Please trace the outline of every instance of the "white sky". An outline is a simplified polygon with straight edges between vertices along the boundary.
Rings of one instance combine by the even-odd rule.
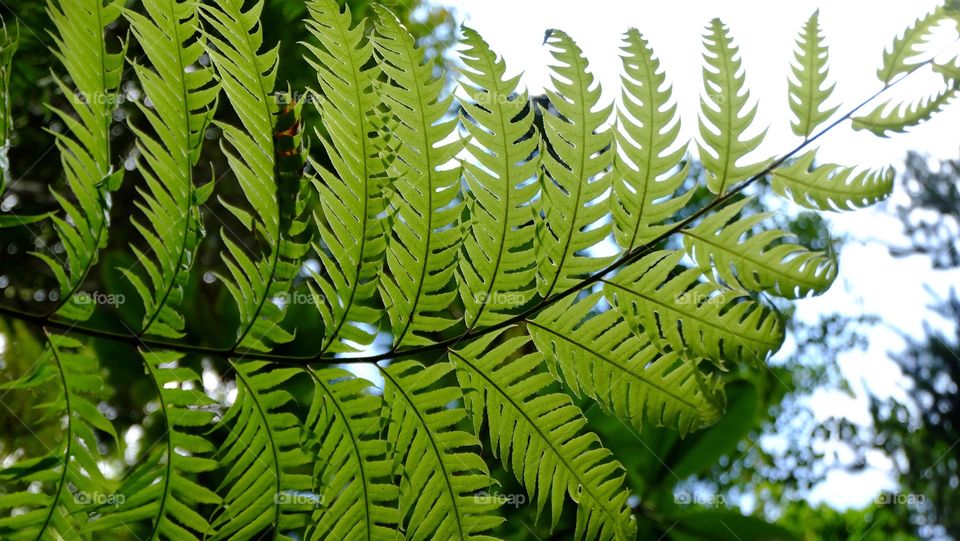
[[[548,84],[549,53],[542,44],[545,30],[558,27],[572,36],[584,51],[609,101],[618,88],[620,36],[629,26],[636,26],[653,45],[672,83],[687,139],[695,135],[701,87],[701,33],[711,18],[721,16],[739,43],[751,96],[759,101],[758,124],[771,127],[760,152],[779,156],[800,142],[790,131],[786,76],[796,34],[813,11],[819,9],[831,56],[831,76],[838,84],[833,98],[844,112],[881,88],[875,75],[884,49],[898,32],[939,3],[935,0],[846,0],[842,1],[694,0],[667,2],[615,0],[447,0],[434,2],[457,9],[457,18],[477,30],[506,61],[511,73],[524,72],[523,82],[534,95]],[[843,249],[838,281],[828,294],[799,303],[798,317],[814,322],[819,314],[839,311],[849,315],[880,314],[891,327],[919,337],[923,318],[930,316],[925,307],[933,301],[924,284],[944,295],[951,284],[949,274],[931,272],[927,258],[893,259],[880,242],[903,238],[898,221],[881,208],[833,216],[834,233],[850,235],[854,240]],[[936,158],[957,158],[960,145],[956,127],[960,124],[960,106],[954,107],[909,134],[883,139],[842,126],[823,139],[819,160],[872,167],[899,163],[909,149],[919,149]],[[886,353],[902,348],[902,341],[893,332],[881,328],[869,334],[870,348],[866,353],[853,353],[836,360],[858,394],[856,398],[832,392],[819,393],[809,402],[819,417],[842,414],[859,423],[869,422],[863,385],[880,395],[903,395],[902,375]],[[837,472],[811,494],[811,499],[841,506],[869,504],[881,490],[894,489],[885,458],[871,455],[871,469],[858,476]],[[918,74],[890,93],[890,97],[919,96],[938,89],[936,77]],[[892,200],[903,198],[902,190]]]

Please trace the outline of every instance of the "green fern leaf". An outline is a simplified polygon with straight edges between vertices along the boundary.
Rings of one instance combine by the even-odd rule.
[[[756,116],[757,106],[749,107],[750,95],[745,86],[745,76],[738,46],[734,43],[727,27],[718,19],[714,19],[708,26],[703,38],[705,66],[703,70],[704,92],[701,102],[700,135],[702,140],[699,145],[701,161],[707,173],[707,186],[713,193],[722,194],[739,182],[749,178],[764,168],[766,161],[744,165],[739,165],[747,156],[755,151],[766,134],[766,128],[753,138],[745,138],[743,134],[751,127]]]
[[[916,57],[930,51],[925,50],[934,34],[934,30],[945,20],[950,19],[955,26],[957,21],[948,15],[942,4],[929,13],[919,18],[896,37],[890,47],[884,49],[882,64],[877,73],[878,78],[887,85],[891,84],[897,76],[908,72],[921,63]]]
[[[622,56],[623,72],[621,79],[623,93],[618,114],[618,128],[615,133],[617,153],[615,159],[612,203],[616,240],[624,250],[630,251],[655,239],[670,227],[664,222],[674,217],[689,201],[694,191],[678,193],[689,172],[688,164],[681,164],[688,145],[677,145],[680,124],[676,106],[672,101],[672,90],[656,56],[644,37],[634,28],[626,33]]]
[[[126,475],[117,493],[125,496],[117,505],[102,508],[99,516],[87,524],[85,532],[103,536],[103,530],[130,528],[129,524],[149,520],[153,539],[196,540],[212,532],[208,521],[194,509],[201,504],[220,504],[220,496],[197,482],[196,475],[215,470],[219,464],[209,456],[215,451],[211,442],[193,431],[210,427],[214,416],[210,409],[216,403],[205,394],[198,376],[192,369],[180,365],[182,355],[176,352],[143,352],[144,365],[159,398],[159,411],[164,427],[163,444],[152,447],[137,467]]]
[[[817,210],[845,210],[873,204],[891,193],[894,172],[814,165],[814,151],[801,155],[834,113],[826,47],[816,12],[799,33],[788,80],[792,130],[805,142],[775,167],[756,156],[762,138],[738,47],[720,19],[707,26],[698,147],[707,175],[704,189],[693,183],[673,93],[659,58],[637,29],[624,35],[620,97],[615,119],[581,49],[562,31],[548,30],[552,88],[541,111],[480,34],[465,27],[458,82],[453,86],[393,14],[381,7],[373,25],[333,0],[307,0],[305,58],[316,73],[317,140],[324,160],[310,163],[302,132],[304,103],[294,89],[275,94],[281,49],[263,44],[262,0],[143,0],[47,0],[62,77],[52,78],[68,107],[55,112],[55,134],[67,188],[53,193],[61,209],[51,219],[61,247],[39,255],[55,274],[62,300],[44,315],[0,307],[5,316],[43,328],[71,328],[32,349],[40,363],[0,391],[37,394],[42,422],[58,422],[66,433],[51,451],[0,468],[0,539],[62,539],[140,536],[155,540],[491,539],[504,522],[481,438],[530,495],[538,519],[549,505],[552,528],[576,505],[575,539],[632,539],[638,530],[625,469],[592,431],[578,401],[590,399],[631,429],[667,426],[684,436],[720,420],[726,407],[723,385],[734,362],[761,366],[784,341],[784,327],[767,294],[793,299],[825,291],[838,274],[833,252],[815,252],[762,223],[769,217],[740,192],[770,173],[772,191]],[[120,95],[126,43],[106,43],[126,22],[146,57],[132,65],[145,98],[133,124],[141,185],[136,187],[133,254],[142,271],[122,270],[146,308],[140,333],[82,325],[95,306],[80,291],[107,241],[111,198],[123,177],[112,163],[111,132]],[[221,149],[240,190],[224,190],[219,199],[248,235],[222,234],[223,286],[238,305],[237,339],[224,349],[179,342],[187,326],[181,306],[204,233],[200,210],[214,190],[193,177],[213,114],[220,114]],[[148,380],[157,396],[145,406],[146,448],[133,466],[113,478],[121,459],[100,454],[122,446],[105,410],[104,381],[90,346],[65,335],[140,346]],[[880,135],[905,131],[943,109],[960,89],[956,59],[932,68],[944,78],[945,90],[918,102],[884,104],[853,123]],[[953,0],[908,28],[884,54],[883,91],[919,66],[948,18],[958,21]],[[8,187],[11,120],[7,87],[16,37],[0,23],[0,193]],[[284,329],[291,289],[303,281],[319,311],[301,326],[318,334],[294,344],[293,324]],[[210,356],[224,361],[236,399],[218,404],[193,368]],[[384,377],[382,389],[342,368],[320,367],[356,351]],[[47,217],[0,215],[0,228]],[[690,209],[694,195],[718,196],[708,205]],[[393,336],[386,352],[377,342],[388,331]],[[99,495],[123,496],[103,505]],[[25,332],[10,344],[33,341]]]
[[[135,127],[141,159],[138,166],[147,188],[137,188],[143,200],[136,205],[144,214],[144,220],[133,219],[132,223],[146,240],[154,258],[133,247],[139,263],[145,268],[150,281],[149,287],[129,269],[119,269],[133,283],[145,305],[142,333],[172,338],[181,337],[184,323],[178,309],[202,233],[202,225],[199,207],[204,201],[194,185],[193,169],[199,159],[205,132],[215,109],[214,101],[219,90],[213,80],[213,69],[196,66],[203,51],[203,43],[197,39],[199,28],[198,0],[174,1],[144,0],[149,18],[132,11],[126,11],[133,34],[141,44],[155,71],[138,64],[134,65],[144,92],[153,107],[138,104],[156,134],[152,136]]]
[[[116,431],[97,406],[104,393],[104,384],[96,357],[80,343],[66,335],[47,335],[47,347],[31,372],[23,377],[0,387],[3,393],[14,391],[34,392],[48,384],[59,387],[53,400],[43,406],[50,417],[62,414],[64,435],[61,443],[46,456],[23,460],[0,470],[0,478],[6,489],[0,499],[0,510],[5,514],[17,508],[17,513],[0,518],[0,537],[7,539],[73,539],[83,527],[87,514],[97,501],[111,493],[110,485],[99,468],[101,442],[95,432],[100,431],[116,441]],[[30,490],[30,485],[35,483],[43,487],[43,491]],[[15,490],[16,484],[23,484],[23,490]]]
[[[226,143],[223,147],[231,168],[253,210],[253,214],[223,201],[236,217],[264,239],[268,253],[251,257],[242,247],[222,233],[227,250],[224,258],[231,278],[221,277],[238,304],[241,322],[236,346],[246,350],[269,351],[270,344],[285,343],[294,339],[291,334],[279,326],[284,314],[283,304],[275,301],[288,293],[292,280],[300,269],[299,263],[309,246],[298,237],[307,226],[300,216],[306,205],[303,192],[306,185],[298,175],[292,180],[278,174],[277,150],[273,138],[276,116],[279,112],[273,92],[278,64],[278,45],[261,53],[262,33],[258,19],[263,6],[262,0],[243,11],[244,0],[226,0],[215,6],[205,6],[206,20],[216,33],[208,33],[208,51],[221,80],[221,86],[240,120],[242,128],[220,123]],[[285,105],[295,110],[303,105],[284,97]],[[298,157],[296,149],[285,149],[295,154],[286,157]],[[292,122],[289,128],[293,129],[298,123]]]
[[[788,234],[777,229],[750,234],[755,227],[773,214],[761,213],[739,219],[735,219],[753,199],[747,198],[727,206],[705,219],[696,226],[682,231],[685,250],[709,278],[713,272],[728,284],[755,292],[770,292],[787,299],[798,299],[811,293],[820,294],[827,290],[837,276],[837,262],[828,254],[810,251],[796,244],[785,242]]]
[[[960,57],[956,57],[948,61],[941,63],[933,63],[932,66],[933,71],[941,75],[946,83],[955,83],[960,82],[960,65],[958,65],[958,61],[960,61]]]
[[[413,540],[434,539],[484,539],[483,533],[501,524],[502,519],[494,514],[500,503],[475,495],[480,492],[489,490],[492,482],[485,463],[476,453],[479,443],[475,436],[457,428],[467,415],[463,408],[450,406],[462,398],[458,388],[438,384],[453,368],[448,362],[427,367],[413,361],[400,361],[380,370],[385,379],[384,400],[387,405],[387,439],[394,453],[393,462],[400,477],[399,510],[405,539]]]
[[[308,502],[300,502],[293,496],[310,490],[312,482],[308,475],[291,473],[311,460],[300,446],[301,423],[294,414],[284,410],[295,402],[293,396],[282,387],[301,371],[295,368],[274,368],[267,363],[256,361],[232,361],[231,365],[235,371],[238,392],[236,400],[217,425],[228,430],[216,458],[217,462],[227,470],[217,491],[223,496],[223,505],[211,516],[210,525],[217,532],[207,538],[212,541],[227,539],[233,540],[264,539],[268,532],[273,532],[273,539],[293,539],[281,533],[303,526],[312,507]]]
[[[797,38],[794,61],[791,67],[792,76],[789,80],[789,104],[795,118],[790,124],[796,135],[806,138],[810,137],[814,131],[836,112],[839,106],[824,109],[824,105],[833,93],[837,84],[828,84],[829,74],[828,65],[829,49],[823,42],[822,30],[819,21],[819,9],[811,15]]]
[[[53,36],[55,45],[53,53],[62,64],[75,87],[71,87],[54,75],[56,84],[70,103],[74,115],[55,108],[58,116],[68,128],[68,132],[54,132],[67,184],[77,203],[58,193],[52,193],[66,213],[66,218],[53,217],[55,228],[63,244],[67,259],[65,264],[45,254],[35,254],[51,267],[58,281],[62,302],[56,312],[65,318],[81,321],[88,319],[95,307],[79,289],[96,260],[99,249],[106,245],[109,222],[108,192],[117,189],[122,178],[122,170],[115,171],[111,163],[110,129],[119,91],[124,53],[108,53],[104,28],[117,20],[121,13],[123,3],[119,0],[92,3],[84,0],[48,0],[48,11],[56,32]]]
[[[327,329],[323,351],[348,351],[354,349],[343,341],[367,346],[376,335],[363,327],[378,323],[382,312],[372,307],[370,301],[376,296],[380,270],[385,256],[385,200],[383,195],[387,165],[381,155],[384,149],[382,138],[369,136],[376,130],[378,100],[372,84],[380,69],[368,67],[373,54],[372,43],[365,37],[363,23],[351,27],[351,16],[347,8],[342,11],[335,0],[308,1],[309,18],[306,25],[317,42],[305,44],[308,51],[307,60],[317,71],[320,90],[316,103],[327,133],[317,135],[333,165],[332,172],[318,166],[319,178],[313,183],[320,195],[321,212],[315,214],[315,221],[320,233],[315,252],[322,258],[324,275],[313,273],[317,305]]]
[[[538,213],[537,242],[538,291],[544,297],[568,288],[607,264],[611,258],[594,257],[584,252],[608,237],[610,225],[603,221],[610,207],[597,202],[611,186],[613,131],[603,126],[610,121],[612,105],[600,107],[601,89],[590,70],[582,51],[570,37],[561,31],[550,30],[546,41],[557,64],[551,66],[553,90],[545,91],[556,112],[544,111],[543,118],[545,140],[541,144],[543,173]]]
[[[526,93],[518,90],[519,75],[506,80],[506,64],[473,29],[463,27],[465,50],[460,54],[463,63],[461,87],[473,102],[463,103],[462,124],[470,135],[466,148],[472,158],[463,162],[464,177],[468,188],[469,229],[463,242],[462,255],[459,260],[460,291],[465,307],[464,321],[468,327],[496,324],[508,318],[508,310],[524,304],[532,298],[535,273],[533,241],[534,233],[531,202],[539,190],[535,181],[540,162],[536,154],[539,137],[534,124],[534,113]]]
[[[830,164],[820,165],[814,168],[815,152],[808,152],[789,165],[779,167],[773,171],[771,185],[774,191],[802,206],[810,209],[840,211],[864,208],[874,204],[888,197],[893,188],[894,172],[891,167],[878,170],[856,172],[854,168]]]
[[[527,323],[527,327],[537,347],[543,354],[552,373],[562,378],[575,395],[585,394],[599,403],[604,410],[619,417],[639,430],[648,422],[677,429],[683,435],[710,425],[719,419],[723,409],[721,380],[711,380],[699,373],[695,363],[685,361],[674,353],[661,354],[648,340],[638,336],[615,310],[593,313],[603,293],[595,293],[579,301],[574,297],[558,302]]]
[[[374,44],[378,61],[389,82],[378,86],[384,101],[398,121],[394,135],[401,142],[391,175],[393,188],[390,200],[392,218],[392,235],[388,240],[386,273],[382,275],[380,287],[393,331],[395,345],[420,345],[433,343],[426,333],[443,331],[456,322],[442,314],[456,297],[458,291],[450,284],[455,278],[456,258],[462,231],[455,225],[462,205],[458,203],[460,170],[450,164],[461,146],[457,143],[442,143],[452,134],[456,124],[454,119],[444,120],[450,109],[453,96],[442,97],[443,79],[433,77],[433,64],[425,62],[423,51],[415,46],[414,39],[393,14],[380,8]]]
[[[14,26],[15,30],[11,30],[4,21],[0,21],[0,197],[4,194],[11,181],[10,166],[8,155],[10,147],[10,140],[13,129],[13,120],[10,95],[10,81],[13,59],[19,44],[19,26]]]
[[[0,215],[0,229],[23,226],[43,221],[52,217],[55,214],[53,212],[35,215],[22,215],[12,214]]]
[[[778,350],[783,340],[783,328],[776,313],[753,300],[746,292],[727,288],[699,280],[701,273],[700,269],[677,268],[684,254],[680,251],[659,251],[650,254],[625,268],[611,280],[604,280],[607,299],[631,325],[638,329],[663,352],[675,352],[687,358],[706,358],[723,367],[727,361],[752,363],[759,366],[771,352]]]
[[[929,120],[953,101],[960,91],[960,83],[954,82],[943,88],[938,94],[926,97],[916,102],[899,103],[892,101],[885,102],[866,115],[853,118],[853,128],[860,130],[867,130],[881,137],[885,137],[892,133],[905,133],[909,128],[914,127]]]
[[[381,412],[384,407],[382,399],[373,393],[373,384],[340,369],[308,369],[315,382],[314,396],[306,425],[311,434],[309,446],[316,466],[314,472],[320,503],[314,513],[305,539],[312,541],[331,539],[396,539],[399,521],[398,489],[392,482],[393,471],[387,442],[381,439]]]
[[[450,351],[461,383],[468,392],[465,399],[478,426],[485,417],[488,421],[492,449],[536,500],[539,514],[549,500],[554,527],[559,519],[566,494],[579,504],[574,539],[633,539],[636,535],[636,524],[627,502],[629,493],[624,486],[625,475],[623,468],[602,445],[595,434],[584,430],[587,420],[566,394],[542,392],[555,381],[543,368],[543,356],[537,352],[523,354],[530,341],[529,337],[513,337],[494,347],[493,341],[502,333],[491,333],[458,351]]]

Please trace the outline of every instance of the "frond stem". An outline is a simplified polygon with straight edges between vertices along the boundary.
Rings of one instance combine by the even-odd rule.
[[[74,419],[71,404],[70,390],[66,378],[65,369],[57,349],[46,329],[43,329],[45,338],[50,347],[54,359],[56,363],[64,393],[64,398],[67,417],[65,440],[65,448],[62,462],[63,468],[57,483],[57,487],[48,513],[38,533],[37,539],[41,539],[49,526],[59,504],[67,479],[73,440]]]

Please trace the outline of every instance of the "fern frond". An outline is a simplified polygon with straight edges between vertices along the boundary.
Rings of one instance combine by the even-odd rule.
[[[672,100],[672,89],[667,82],[659,60],[645,38],[634,28],[625,33],[622,59],[623,71],[621,78],[622,92],[615,135],[616,143],[612,205],[616,240],[622,249],[628,252],[656,238],[670,227],[664,222],[672,218],[689,203],[693,190],[677,194],[689,172],[689,165],[681,163],[687,148],[686,144],[677,145],[680,123],[676,105]]]
[[[0,518],[0,537],[7,539],[73,539],[83,527],[91,504],[110,493],[110,484],[99,469],[101,442],[96,433],[100,432],[117,441],[116,431],[96,405],[104,398],[104,384],[96,357],[79,342],[65,335],[47,334],[47,347],[31,372],[18,380],[0,386],[0,392],[7,393],[13,391],[36,392],[47,384],[55,385],[57,390],[52,400],[44,405],[47,418],[62,418],[63,438],[60,444],[43,457],[23,460],[0,470],[0,479],[6,488],[0,500],[0,511],[5,515],[14,509],[18,512]],[[46,490],[30,490],[33,484]],[[22,483],[23,490],[13,489]]]
[[[0,197],[4,194],[11,180],[9,159],[8,155],[13,127],[12,105],[10,97],[10,80],[14,56],[19,44],[19,26],[14,26],[15,30],[11,30],[4,21],[0,21]]]
[[[386,441],[381,439],[381,412],[384,407],[381,397],[377,396],[371,383],[340,369],[308,369],[316,386],[306,426],[310,433],[309,445],[315,464],[314,477],[321,503],[313,513],[312,522],[305,537],[309,541],[322,541],[328,539],[364,539],[368,540],[395,539],[400,518],[398,508],[399,491],[392,479],[393,470]]]
[[[600,107],[601,89],[590,70],[588,62],[579,46],[566,34],[557,30],[550,30],[546,40],[555,63],[551,68],[552,89],[545,90],[551,105],[557,112],[543,111],[544,137],[540,150],[543,172],[538,211],[537,242],[538,291],[545,298],[557,291],[564,290],[606,265],[611,258],[593,257],[585,252],[607,238],[611,226],[603,220],[610,207],[599,199],[605,195],[612,183],[613,143],[613,130],[604,127],[610,120],[612,105]]]
[[[581,411],[566,394],[543,392],[556,381],[543,369],[543,357],[539,352],[525,353],[525,347],[531,342],[529,337],[514,337],[492,346],[500,333],[491,333],[461,349],[450,353],[462,386],[468,391],[465,397],[478,429],[485,417],[488,423],[492,449],[537,502],[538,515],[549,500],[553,526],[559,520],[566,494],[578,503],[575,539],[623,540],[636,538],[636,523],[627,502],[629,494],[624,485],[625,475],[623,467],[616,461],[594,433],[584,430],[587,422]]]
[[[877,76],[885,85],[890,85],[896,77],[908,72],[921,62],[916,57],[930,51],[925,50],[937,27],[946,19],[953,19],[948,17],[943,5],[939,5],[929,13],[920,17],[909,26],[895,38],[890,46],[883,51],[882,66],[878,69]]]
[[[701,100],[700,135],[700,158],[707,174],[707,185],[711,192],[721,194],[738,182],[749,178],[765,166],[766,161],[738,166],[747,156],[755,151],[766,134],[766,128],[753,138],[745,138],[744,133],[750,129],[756,116],[758,106],[749,107],[750,95],[745,85],[745,75],[738,46],[734,42],[726,25],[715,18],[708,26],[703,38],[705,64],[703,69],[704,93]]]
[[[754,199],[746,198],[727,206],[706,218],[697,226],[682,230],[684,248],[709,279],[715,270],[718,277],[730,285],[755,292],[770,292],[786,299],[798,299],[811,293],[821,294],[831,286],[837,274],[837,264],[834,258],[825,253],[811,251],[799,245],[787,242],[788,234],[780,230],[768,230],[751,234],[755,227],[773,214],[761,213],[737,219],[738,214]]]
[[[795,117],[790,124],[794,133],[800,137],[809,138],[815,130],[833,115],[840,105],[823,109],[835,89],[836,84],[828,84],[829,69],[828,65],[829,55],[828,47],[823,43],[823,37],[819,19],[819,9],[810,16],[796,40],[795,56],[791,68],[792,76],[789,80],[789,105]]]
[[[305,205],[301,192],[305,186],[298,174],[290,179],[278,174],[279,162],[273,137],[278,109],[273,92],[279,60],[279,45],[260,53],[263,44],[259,18],[263,5],[262,0],[256,2],[243,12],[244,0],[225,0],[214,6],[204,6],[207,21],[216,34],[208,33],[208,51],[221,80],[221,86],[240,120],[242,128],[220,123],[226,143],[222,145],[230,166],[252,208],[252,213],[224,202],[225,206],[242,222],[265,240],[267,254],[250,256],[245,249],[221,232],[228,252],[223,256],[231,277],[222,279],[238,304],[241,323],[236,345],[246,350],[269,351],[270,345],[292,341],[294,336],[279,326],[285,309],[272,301],[288,292],[292,280],[300,268],[299,261],[308,249],[308,245],[296,237],[307,227],[300,217]],[[303,105],[288,103],[287,107],[295,110]],[[298,159],[299,153],[286,157]]]
[[[132,130],[138,136],[138,149],[142,159],[138,161],[138,168],[146,183],[146,188],[137,187],[142,199],[137,205],[144,215],[144,220],[132,219],[133,226],[145,237],[153,258],[134,247],[133,251],[149,277],[149,286],[129,269],[119,269],[133,284],[144,302],[145,310],[142,333],[171,338],[181,337],[185,321],[178,310],[202,233],[202,225],[199,207],[210,193],[212,184],[198,190],[194,184],[193,169],[198,161],[206,130],[215,108],[215,100],[219,90],[213,79],[213,70],[197,63],[203,52],[203,43],[199,39],[199,2],[195,0],[168,1],[144,0],[144,6],[150,18],[132,11],[125,11],[133,34],[141,44],[154,70],[139,64],[134,64],[141,86],[152,107],[139,103],[139,107],[153,129],[155,137],[134,126]]]
[[[775,192],[806,208],[818,210],[845,211],[868,207],[888,197],[892,191],[895,173],[892,168],[857,172],[854,168],[830,164],[825,164],[814,167],[815,152],[811,151],[803,155],[791,164],[779,167],[773,171],[771,185]]]
[[[372,84],[380,69],[368,67],[373,55],[373,43],[364,35],[364,24],[351,26],[351,14],[347,8],[341,10],[336,0],[314,0],[307,3],[310,18],[305,22],[316,43],[305,43],[308,53],[305,58],[317,72],[321,92],[317,97],[317,108],[324,122],[326,134],[316,134],[333,164],[332,172],[318,166],[319,176],[313,183],[320,195],[321,210],[313,216],[320,233],[315,251],[322,260],[324,275],[315,272],[313,279],[317,289],[318,307],[326,328],[323,351],[347,351],[353,349],[343,341],[364,345],[371,343],[376,335],[362,327],[376,324],[382,313],[370,305],[377,292],[379,273],[385,257],[385,199],[383,195],[387,165],[381,154],[383,145],[381,137],[375,137],[378,100]]]
[[[728,361],[758,364],[763,362],[770,353],[779,349],[783,339],[783,328],[776,313],[753,300],[746,292],[700,281],[701,269],[678,267],[684,254],[680,251],[659,251],[650,254],[625,268],[612,279],[604,281],[607,299],[633,327],[638,328],[663,352],[675,352],[687,358],[706,358],[722,366]]]
[[[461,230],[455,225],[462,206],[458,203],[460,167],[450,165],[460,146],[457,142],[443,142],[455,131],[455,118],[444,119],[449,113],[453,96],[442,97],[443,79],[433,76],[434,65],[426,61],[422,49],[417,48],[413,38],[392,13],[378,7],[379,18],[374,39],[376,57],[389,82],[379,86],[383,101],[397,120],[394,136],[401,142],[392,168],[393,190],[389,200],[392,214],[392,233],[388,241],[386,262],[388,273],[383,274],[380,287],[392,328],[395,345],[420,345],[433,343],[426,333],[444,331],[456,322],[443,314],[456,297],[457,292],[450,282],[455,279],[456,261]]]
[[[227,433],[215,458],[226,471],[217,491],[222,495],[222,504],[209,521],[214,534],[206,537],[212,541],[227,539],[234,540],[265,539],[268,534],[274,539],[293,539],[283,533],[303,526],[312,508],[309,501],[298,501],[295,495],[307,493],[312,485],[310,475],[291,473],[311,461],[300,445],[301,423],[294,414],[285,410],[296,400],[283,386],[302,371],[295,368],[277,368],[260,361],[230,361],[236,374],[237,398],[218,423]]]
[[[484,533],[501,523],[502,519],[494,514],[500,503],[476,494],[482,491],[487,491],[493,482],[483,461],[476,453],[479,443],[474,435],[461,430],[458,426],[466,417],[466,410],[451,404],[463,398],[457,388],[440,383],[453,368],[448,362],[425,367],[414,361],[400,361],[380,370],[385,379],[384,400],[387,406],[387,440],[394,453],[394,466],[400,475],[399,512],[405,539],[415,540],[432,539],[484,539]]]
[[[210,408],[217,404],[204,393],[199,377],[192,369],[180,365],[182,354],[170,352],[148,352],[143,352],[144,365],[159,398],[159,411],[164,427],[163,444],[152,447],[137,467],[126,475],[117,493],[124,495],[124,499],[116,505],[102,508],[100,515],[88,523],[84,531],[102,536],[105,529],[128,528],[128,524],[144,521],[151,523],[151,539],[196,540],[212,532],[208,521],[194,509],[201,505],[221,503],[220,497],[197,481],[195,476],[217,469],[218,463],[210,457],[214,450],[213,443],[192,432],[210,427],[214,417]]]
[[[646,339],[637,335],[615,310],[593,313],[603,294],[595,293],[581,300],[573,296],[550,307],[533,319],[527,321],[527,328],[552,373],[562,378],[575,395],[585,394],[598,402],[605,411],[616,415],[639,430],[648,422],[677,429],[683,435],[710,425],[720,418],[723,403],[721,381],[711,380],[698,372],[695,362],[682,360],[675,352],[663,354]]]
[[[115,171],[111,163],[110,129],[120,87],[124,53],[108,53],[104,28],[118,20],[122,10],[123,1],[91,2],[84,0],[48,0],[48,12],[56,32],[52,34],[55,45],[53,53],[63,66],[74,87],[54,75],[56,84],[70,103],[73,115],[59,108],[54,110],[67,128],[67,132],[53,132],[60,154],[66,182],[76,201],[71,201],[64,195],[52,192],[67,217],[52,217],[67,258],[66,265],[44,254],[35,254],[49,265],[58,280],[62,301],[56,312],[66,318],[83,322],[91,316],[94,307],[78,290],[97,259],[99,249],[106,245],[109,220],[109,192],[118,188],[123,174],[122,169]]]
[[[866,115],[853,118],[853,128],[859,130],[867,130],[878,136],[885,137],[892,133],[904,133],[910,128],[926,122],[952,102],[960,92],[960,83],[952,82],[935,95],[929,96],[914,102],[899,103],[892,101],[885,102]]]
[[[0,17],[0,198],[11,184],[12,178],[9,156],[14,128],[14,121],[10,91],[11,76],[13,71],[13,59],[17,51],[20,40],[20,34],[19,23],[10,28]],[[3,213],[0,217],[0,229],[24,226],[49,219],[52,213],[30,215]]]
[[[539,166],[538,145],[539,137],[534,124],[534,111],[525,91],[519,91],[519,75],[506,80],[506,63],[494,53],[476,31],[463,26],[462,77],[460,86],[473,102],[463,103],[462,123],[470,137],[466,147],[471,157],[463,162],[464,177],[468,188],[469,230],[465,233],[459,265],[460,291],[465,307],[464,321],[468,327],[496,324],[508,318],[507,310],[524,304],[532,298],[535,273],[534,236],[532,202],[538,191],[536,179]]]
[[[951,84],[949,83],[957,84],[960,80],[960,65],[958,65],[958,61],[960,61],[960,57],[957,57],[941,63],[932,63],[932,67],[933,71],[940,74],[944,79],[945,83]]]
[[[96,356],[80,340],[48,334],[46,352],[24,378],[0,388],[36,394],[43,415],[66,432],[50,451],[0,468],[0,538],[53,539],[143,537],[176,540],[489,540],[504,522],[481,438],[530,495],[538,519],[549,505],[552,527],[575,519],[575,529],[557,537],[628,540],[637,536],[639,518],[663,522],[625,486],[628,472],[594,432],[578,402],[588,399],[639,431],[658,424],[688,435],[725,415],[724,381],[740,363],[762,366],[784,340],[784,326],[768,294],[794,299],[826,291],[838,274],[833,253],[809,250],[779,230],[765,230],[767,218],[743,192],[770,175],[772,190],[810,209],[844,210],[873,204],[891,193],[894,172],[815,164],[815,153],[799,154],[833,128],[828,53],[816,12],[807,20],[796,42],[787,87],[792,129],[804,142],[776,163],[757,155],[763,136],[737,44],[719,18],[707,25],[698,144],[707,186],[695,184],[672,90],[657,54],[636,29],[623,36],[620,106],[615,119],[582,49],[563,31],[547,31],[552,83],[546,100],[533,100],[479,33],[464,27],[458,87],[448,93],[448,78],[394,15],[380,6],[376,23],[358,19],[337,0],[306,0],[307,62],[315,72],[320,160],[309,169],[299,100],[293,90],[277,94],[279,46],[264,45],[263,0],[143,0],[125,11],[126,0],[47,0],[62,77],[53,77],[67,104],[52,124],[67,187],[53,194],[62,210],[52,221],[60,245],[40,256],[54,272],[63,301],[43,315],[0,306],[0,313],[21,323],[120,346],[120,354],[137,343],[156,398],[142,405],[144,436],[124,434],[149,445],[115,481],[113,471],[126,460],[100,457],[105,448],[125,452],[111,423]],[[143,184],[137,187],[133,253],[142,271],[120,270],[144,302],[141,332],[104,327],[84,325],[94,308],[79,295],[108,238],[111,196],[123,177],[112,165],[111,135],[126,47],[106,43],[124,13],[146,59],[133,64],[145,97],[132,127]],[[215,188],[194,178],[208,126],[220,104],[221,152],[239,188],[221,193],[221,202],[247,235],[222,233],[223,287],[239,308],[236,339],[224,347],[186,343],[182,305],[204,234],[200,210]],[[886,103],[853,123],[880,135],[905,130],[942,109],[960,89],[960,68],[955,60],[934,66],[947,89],[918,103]],[[960,2],[951,0],[909,28],[884,55],[882,94],[917,67]],[[12,124],[6,87],[16,40],[0,23],[0,195],[10,177],[6,154]],[[234,374],[222,407],[193,367],[217,356]],[[354,352],[383,378],[382,389],[333,363]],[[305,280],[319,312],[288,311],[288,291]],[[0,216],[0,226],[39,220],[45,217]],[[292,343],[297,325],[318,335]],[[85,494],[123,496],[104,505]],[[221,314],[220,304],[202,309],[199,317]],[[33,342],[29,332],[9,343]]]

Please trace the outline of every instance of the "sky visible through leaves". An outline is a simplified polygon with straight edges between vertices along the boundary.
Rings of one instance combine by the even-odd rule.
[[[748,85],[753,96],[786,95],[788,66],[781,60],[790,56],[795,34],[812,11],[819,9],[830,52],[831,71],[839,81],[833,103],[856,104],[881,86],[874,75],[881,62],[879,53],[905,24],[939,4],[934,0],[874,0],[769,2],[761,0],[694,0],[673,3],[612,0],[600,3],[538,0],[446,0],[436,3],[456,10],[456,19],[478,30],[505,58],[509,67],[523,73],[522,82],[532,94],[540,93],[548,83],[548,51],[541,45],[545,30],[560,27],[574,37],[585,52],[608,100],[613,100],[618,83],[620,31],[634,25],[648,37],[668,71],[683,122],[681,138],[695,135],[701,74],[700,37],[704,23],[714,16],[723,18],[742,47]],[[953,324],[931,315],[927,308],[936,295],[945,297],[952,285],[948,275],[931,270],[928,257],[893,258],[884,243],[906,243],[899,220],[888,210],[907,197],[899,181],[888,203],[856,213],[828,215],[835,235],[850,237],[842,251],[838,283],[824,295],[798,302],[797,318],[813,323],[820,315],[839,311],[847,316],[878,315],[887,323],[867,330],[868,350],[849,352],[836,359],[857,396],[826,389],[807,400],[819,417],[843,415],[860,424],[868,423],[867,390],[880,396],[904,397],[903,375],[886,353],[903,349],[904,342],[892,329],[921,337],[925,318],[936,328],[948,331]],[[957,158],[954,133],[960,122],[960,110],[953,107],[908,133],[881,140],[864,131],[836,130],[824,139],[821,159],[867,166],[900,165],[909,150],[921,149],[933,159]],[[811,499],[842,507],[857,507],[871,503],[881,491],[895,488],[887,457],[873,455],[867,469],[858,473],[836,471],[811,493]],[[759,103],[758,126],[772,126],[756,155],[780,155],[798,142],[786,123],[775,121],[789,116],[787,100],[765,99]],[[890,92],[896,99],[929,82],[921,76]],[[775,448],[789,443],[772,437],[763,444]],[[790,355],[790,342],[772,361]]]

